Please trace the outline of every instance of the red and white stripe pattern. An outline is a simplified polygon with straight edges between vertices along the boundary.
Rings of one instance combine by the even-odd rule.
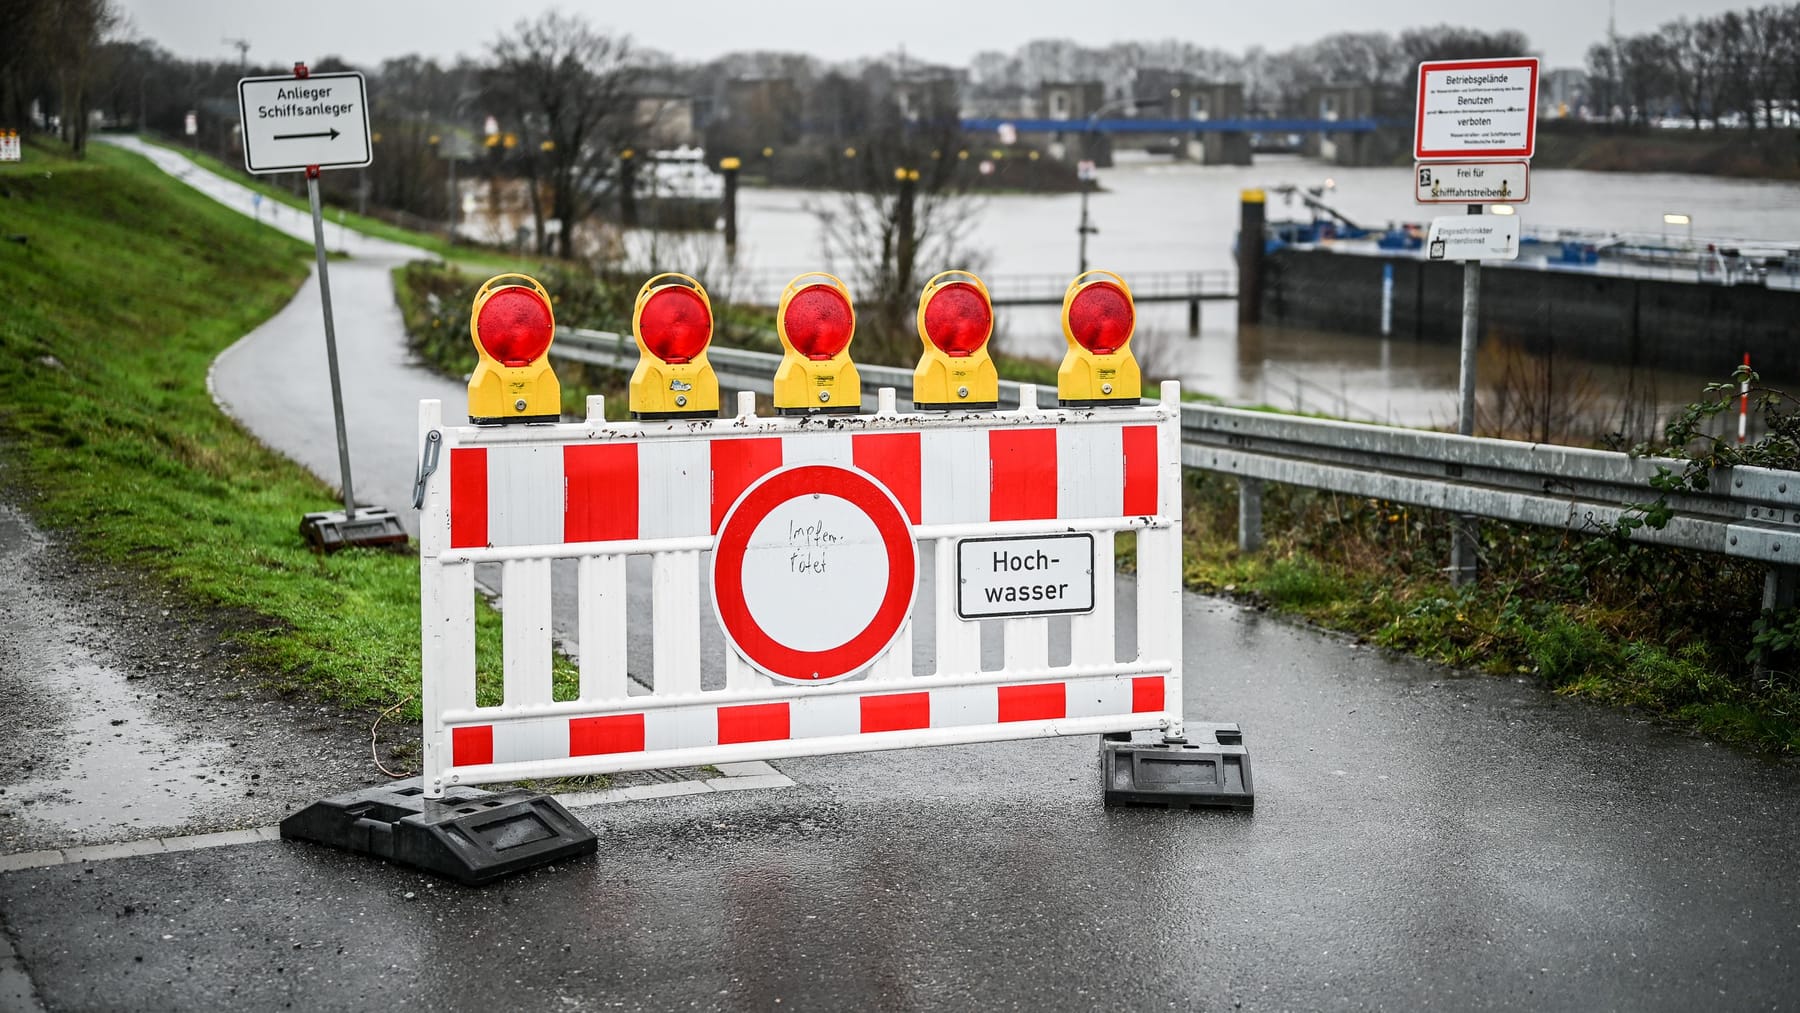
[[[1158,515],[1159,489],[1155,424],[1090,424],[949,428],[922,431],[815,432],[738,436],[723,433],[703,439],[661,438],[459,447],[449,451],[449,548],[458,549],[693,537],[714,534],[738,496],[764,474],[800,462],[853,466],[870,474],[893,493],[914,525],[985,523],[992,521],[1099,519]]]
[[[425,488],[420,539],[425,788],[437,798],[450,784],[1159,727],[1180,731],[1182,706],[1179,390],[1165,384],[1160,405],[1091,412],[1028,409],[979,416],[859,416],[830,420],[736,418],[678,424],[586,423],[498,430],[444,426],[437,402],[421,404],[421,447],[437,433],[445,450]],[[733,505],[765,475],[800,464],[827,464],[864,471],[895,497],[918,541],[932,543],[935,600],[916,604],[893,647],[863,673],[829,686],[785,686],[755,672],[727,644],[723,688],[703,689],[701,640],[716,616],[704,590],[703,559]],[[958,540],[992,534],[1028,535],[1067,529],[1137,532],[1135,659],[1116,650],[1111,536],[1094,539],[1094,610],[1067,620],[1068,663],[1051,665],[1052,619],[1039,615],[967,623],[959,617],[953,571]],[[503,704],[476,705],[475,567],[491,559],[504,569]],[[581,690],[577,700],[553,701],[551,612],[557,596],[550,560],[576,557]],[[646,595],[627,588],[626,555],[650,557],[649,614],[640,613]],[[628,670],[626,643],[649,632],[649,665]],[[913,674],[913,636],[929,636],[930,674]],[[984,665],[983,631],[1001,634],[1002,669]],[[648,697],[629,692],[630,676],[654,687]]]
[[[581,716],[520,717],[450,726],[452,768],[552,761],[581,757],[627,756],[640,753],[846,736],[900,735],[925,729],[961,728],[1161,713],[1165,710],[1165,678],[1159,675],[1130,675],[1014,684],[942,687],[916,691],[801,696],[766,702],[703,704]]]

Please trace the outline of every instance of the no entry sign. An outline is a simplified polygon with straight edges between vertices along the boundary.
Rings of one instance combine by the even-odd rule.
[[[1415,157],[1419,160],[1494,157],[1531,158],[1534,152],[1539,63],[1536,58],[1495,59],[1423,62],[1419,65]]]
[[[712,589],[715,609],[727,638],[753,666],[775,678],[802,683],[818,683],[852,675],[880,657],[891,645],[911,612],[918,570],[917,552],[904,510],[890,492],[864,471],[829,465],[804,465],[774,471],[746,490],[725,516],[713,556]]]

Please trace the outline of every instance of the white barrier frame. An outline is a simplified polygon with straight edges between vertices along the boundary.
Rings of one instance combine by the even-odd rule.
[[[449,786],[910,747],[1153,729],[1182,735],[1181,487],[1179,386],[1168,381],[1158,402],[1099,409],[1037,408],[1035,388],[1023,386],[1017,411],[897,414],[892,389],[882,389],[874,415],[758,418],[751,395],[741,397],[736,418],[608,423],[594,397],[587,422],[500,427],[444,426],[438,400],[420,402],[420,447],[439,434],[438,467],[424,479],[420,543],[422,655],[423,776],[426,798],[439,798]],[[700,624],[717,621],[700,587],[701,555],[716,543],[716,535],[451,548],[451,489],[454,449],[526,445],[552,447],[613,442],[783,436],[825,432],[918,433],[1084,425],[1155,426],[1155,514],[909,525],[915,544],[935,552],[935,601],[913,605],[935,610],[935,673],[914,676],[911,616],[890,649],[860,674],[819,686],[777,681],[751,668],[727,642],[724,689],[701,689]],[[982,671],[980,626],[956,617],[955,550],[959,538],[1095,532],[1094,610],[1070,619],[1070,664],[1049,665],[1049,618],[1040,616],[982,619],[1003,629],[1003,669]],[[736,708],[783,703],[783,726],[798,712],[835,711],[876,698],[926,694],[933,721],[943,707],[995,695],[1047,689],[1060,684],[1065,714],[1046,718],[1004,718],[951,725],[651,748],[641,727],[652,719],[686,727]],[[493,735],[502,726],[523,736],[573,720],[639,717],[639,749],[536,759],[494,761]],[[476,707],[475,572],[478,562],[504,565],[503,703]],[[551,568],[552,559],[578,559],[580,696],[572,701],[552,701]],[[625,667],[625,559],[634,554],[654,559],[653,692],[632,695]],[[1113,531],[1136,531],[1137,658],[1116,661]],[[459,730],[487,729],[488,762],[455,764],[452,738]],[[1136,710],[1138,686],[1146,679],[1161,684],[1155,709]],[[1071,687],[1088,694],[1086,707],[1104,712],[1071,716],[1066,700]],[[1134,709],[1117,712],[1121,694]]]

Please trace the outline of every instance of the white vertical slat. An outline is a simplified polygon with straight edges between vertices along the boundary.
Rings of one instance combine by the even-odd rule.
[[[1179,382],[1165,381],[1160,385],[1161,405],[1164,415],[1157,428],[1159,514],[1170,521],[1170,526],[1158,532],[1166,563],[1158,584],[1139,584],[1164,603],[1161,609],[1164,624],[1161,634],[1162,652],[1171,664],[1171,671],[1165,682],[1165,707],[1174,722],[1168,730],[1171,735],[1181,735],[1184,718],[1183,687],[1184,666],[1183,639],[1182,491],[1180,429],[1181,400]]]
[[[988,521],[991,496],[991,474],[988,432],[984,429],[927,430],[921,434],[921,521],[925,524],[984,523]]]
[[[943,538],[936,542],[934,579],[935,589],[936,647],[935,654],[938,674],[959,674],[980,671],[980,625],[976,622],[962,620],[957,613],[957,568],[955,539]]]
[[[704,440],[659,440],[645,440],[639,446],[639,534],[640,538],[687,537],[710,533],[710,484],[711,468],[710,445]]]
[[[1090,613],[1071,617],[1071,665],[1109,664],[1115,661],[1115,600],[1116,594],[1114,533],[1102,530],[1094,535],[1094,608]]]
[[[700,574],[700,551],[679,551],[658,554],[654,557],[652,593],[653,607],[653,688],[658,696],[701,692],[699,600]]]
[[[489,447],[488,455],[489,540],[494,546],[517,546],[557,544],[564,540],[563,524],[566,499],[562,447],[517,445]]]
[[[725,652],[726,677],[724,688],[728,690],[749,689],[765,684],[765,677],[746,661],[728,641]]]
[[[438,558],[449,542],[449,487],[451,455],[445,438],[440,441],[437,471],[427,478],[420,516],[421,663],[422,757],[422,781],[428,798],[441,798],[445,788],[441,774],[452,764],[449,736],[439,717],[446,708],[474,705],[474,669],[473,566],[444,566]],[[426,398],[419,404],[419,450],[422,456],[430,432],[442,430],[441,401]]]
[[[867,678],[871,682],[889,682],[907,679],[913,675],[912,661],[913,647],[912,624],[910,620],[903,623],[890,649],[871,666]]]
[[[852,436],[849,432],[818,432],[792,434],[783,438],[782,453],[782,465],[786,467],[802,464],[825,464],[848,468],[854,467],[854,460]]]
[[[580,700],[622,699],[627,696],[627,611],[626,556],[583,557],[578,564],[578,631],[580,674]]]
[[[504,562],[502,576],[503,660],[504,664],[503,701],[507,706],[551,703],[552,697],[551,559],[530,559]]]
[[[1048,667],[1049,647],[1049,619],[1044,617],[1007,619],[1002,625],[1004,649],[1004,666],[1009,671],[1020,671]]]
[[[1092,518],[1114,518],[1122,515],[1124,478],[1124,459],[1121,449],[1121,426],[1109,424],[1092,424],[1083,426],[1058,426],[1055,431],[1057,445],[1058,517],[1065,520]]]

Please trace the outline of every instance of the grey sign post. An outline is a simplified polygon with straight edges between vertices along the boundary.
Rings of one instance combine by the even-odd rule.
[[[1481,216],[1487,204],[1516,204],[1529,200],[1528,163],[1534,152],[1539,65],[1536,57],[1495,59],[1429,61],[1419,64],[1415,130],[1415,200],[1420,204],[1466,200],[1468,215]],[[1476,405],[1475,382],[1482,258],[1517,256],[1517,221],[1459,228],[1442,217],[1434,222],[1427,240],[1427,260],[1462,260],[1464,267],[1460,349],[1458,434],[1473,436]],[[1455,583],[1472,582],[1476,573],[1475,518],[1462,515],[1455,524],[1450,569]]]
[[[329,551],[349,545],[405,544],[406,536],[397,518],[380,506],[356,507],[342,397],[319,184],[321,169],[363,167],[372,161],[364,80],[358,72],[311,75],[304,64],[296,64],[293,76],[242,78],[238,85],[246,170],[256,174],[303,170],[307,180],[322,303],[327,360],[345,510],[306,514],[300,531],[316,547]]]

